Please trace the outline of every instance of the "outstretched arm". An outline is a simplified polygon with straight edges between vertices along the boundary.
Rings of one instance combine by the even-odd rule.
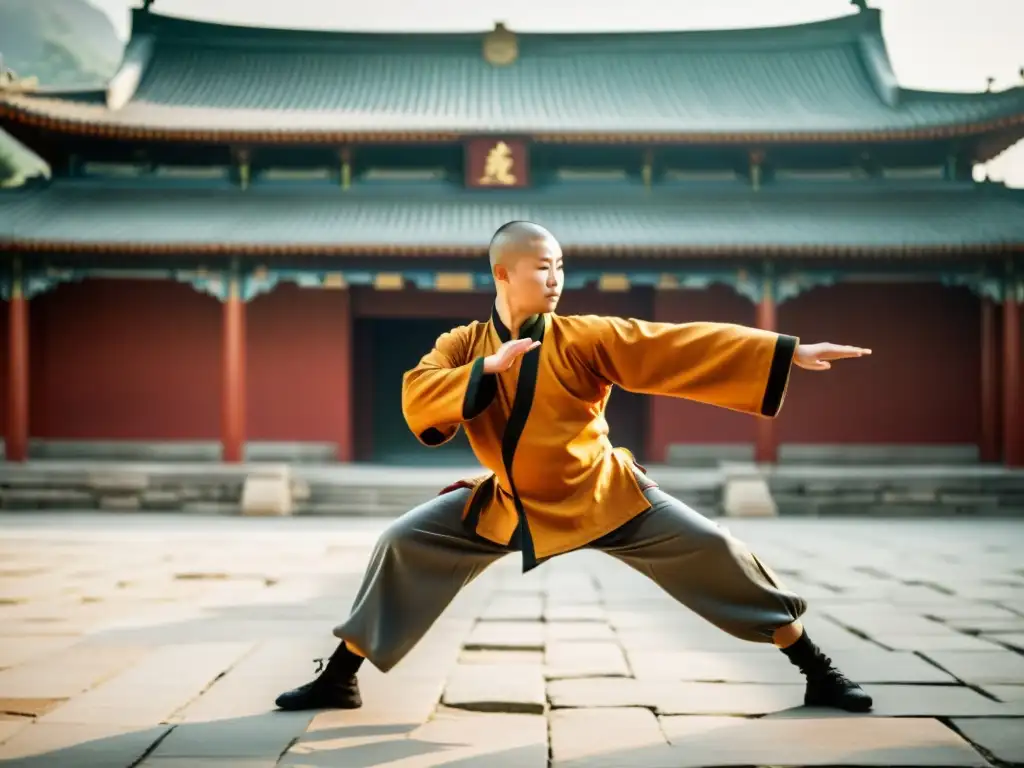
[[[779,412],[786,392],[791,366],[798,344],[798,338],[733,324],[703,322],[679,324],[594,316],[576,318],[588,358],[585,363],[594,374],[608,382],[634,392],[679,397],[747,413],[773,417]]]
[[[467,331],[460,328],[439,337],[433,349],[421,359],[418,365],[403,376],[402,411],[408,426],[420,442],[431,447],[440,445],[453,438],[462,423],[471,420],[484,411],[494,398],[497,391],[496,375],[485,372],[485,358],[470,359],[470,339]]]

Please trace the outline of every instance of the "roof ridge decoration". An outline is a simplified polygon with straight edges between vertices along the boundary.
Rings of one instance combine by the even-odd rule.
[[[156,38],[151,34],[138,34],[131,37],[126,47],[118,70],[108,83],[106,90],[106,104],[109,109],[115,111],[125,106],[134,96],[153,54]]]
[[[862,29],[858,41],[859,52],[868,72],[871,81],[880,99],[891,109],[899,106],[901,88],[894,72],[882,31],[880,10],[862,6],[861,14],[871,20]]]
[[[486,35],[483,42],[483,55],[485,60],[493,66],[509,66],[518,59],[518,41],[516,35],[501,22],[497,22],[493,31]]]

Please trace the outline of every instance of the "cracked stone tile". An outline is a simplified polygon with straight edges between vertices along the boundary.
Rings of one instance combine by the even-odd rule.
[[[895,651],[901,650],[927,653],[939,651],[992,652],[1001,649],[987,639],[980,638],[953,632],[946,635],[879,635],[874,638],[878,643]]]
[[[480,616],[480,621],[540,621],[543,615],[544,607],[544,600],[539,596],[509,596],[499,597],[490,602]]]
[[[991,643],[1007,646],[1021,652],[1024,652],[1024,633],[1018,634],[983,635],[981,639],[983,639]]]
[[[1003,702],[1011,702],[1024,704],[1024,686],[1012,685],[984,684],[981,689]]]
[[[544,625],[545,629],[545,638],[548,643],[562,641],[601,641],[614,642],[617,638],[616,634],[606,623],[596,622],[549,622]]]
[[[874,698],[872,715],[894,717],[965,717],[1002,716],[1011,717],[1019,715],[1024,709],[1020,704],[996,702],[967,687],[939,685],[911,685],[863,684],[863,689]],[[776,718],[792,713],[775,713]]]
[[[633,765],[628,756],[637,750],[653,747],[667,747],[667,742],[656,717],[650,710],[638,708],[599,708],[595,709],[566,709],[553,711],[550,716],[551,746],[553,765],[558,766],[594,765],[610,760],[612,765]]]
[[[107,768],[134,765],[172,726],[162,725],[144,728],[106,724],[90,724],[44,723],[38,722],[21,729],[0,745],[0,761],[11,768],[49,765],[79,768]]]
[[[94,646],[76,645],[65,650],[0,671],[0,698],[60,699],[76,696],[133,664],[149,652],[148,648],[137,646]]]
[[[40,719],[41,723],[110,724],[145,726],[164,722],[177,710],[199,695],[206,687],[241,658],[253,645],[249,643],[231,643],[215,644],[201,643],[181,646],[168,646],[154,650],[136,664],[91,690],[76,697]]]
[[[50,656],[73,645],[78,639],[72,636],[18,636],[14,637],[0,637],[0,669],[15,667],[26,662],[42,657]]]
[[[1000,718],[975,718],[953,719],[953,725],[972,742],[981,746],[997,758],[1007,763],[1016,764],[1024,763],[1024,717],[1012,719]]]
[[[548,642],[545,655],[544,675],[548,679],[611,676],[628,676],[630,671],[621,647],[615,642],[593,641],[578,642],[568,641]]]
[[[224,759],[229,758],[276,761],[289,745],[304,733],[314,716],[315,712],[291,712],[265,711],[260,714],[179,724],[157,747],[150,755],[150,759],[188,758],[205,763],[206,759]]]
[[[509,665],[457,665],[449,676],[441,702],[448,707],[485,712],[522,713],[543,713],[545,706],[545,689],[542,668],[519,664]]]
[[[977,684],[991,683],[1002,684],[1024,684],[1024,656],[1008,650],[995,650],[991,652],[968,652],[928,651],[926,655],[934,662],[965,682]]]
[[[477,623],[464,642],[464,648],[471,650],[544,650],[545,625],[539,622],[504,622],[490,621]]]
[[[1024,616],[1014,618],[984,619],[959,619],[949,622],[950,626],[959,631],[974,633],[1007,634],[1024,634]]]
[[[545,620],[549,622],[591,621],[604,622],[607,618],[605,609],[601,606],[596,604],[553,604],[549,602],[546,607],[544,613]]]
[[[496,650],[463,650],[458,659],[459,664],[508,665],[521,664],[525,665],[540,666],[544,664],[544,652],[531,650],[521,651],[512,650],[508,651]]]
[[[466,712],[441,708],[429,722],[419,726],[383,726],[373,727],[346,725],[340,720],[335,727],[312,730],[303,735],[284,755],[279,765],[283,768],[326,768],[393,765],[397,768],[438,768],[442,766],[477,765],[498,768],[547,768],[547,720],[541,715]]]

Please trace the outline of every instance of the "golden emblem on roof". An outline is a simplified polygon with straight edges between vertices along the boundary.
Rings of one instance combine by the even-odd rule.
[[[516,35],[505,27],[503,23],[497,22],[494,30],[485,36],[483,44],[483,58],[493,66],[506,66],[515,62],[518,56],[518,45]]]
[[[482,185],[497,185],[508,186],[517,184],[517,180],[514,170],[515,161],[510,146],[503,141],[499,141],[493,148],[489,150],[486,156],[483,173],[477,182]]]

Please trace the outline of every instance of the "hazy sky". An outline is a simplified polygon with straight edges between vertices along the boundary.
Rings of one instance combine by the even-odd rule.
[[[154,10],[166,14],[257,26],[374,31],[472,31],[489,29],[500,20],[515,31],[595,31],[727,28],[792,24],[853,13],[849,0],[567,0],[327,0],[156,0]],[[869,5],[882,9],[884,30],[896,75],[903,86],[910,88],[959,91],[983,91],[988,77],[993,77],[995,90],[1024,84],[1020,71],[1024,64],[1024,0],[869,0]],[[986,167],[990,177],[1024,189],[1024,142],[1020,142]],[[122,37],[129,36],[129,8],[142,4],[131,0],[89,0],[108,14]]]

